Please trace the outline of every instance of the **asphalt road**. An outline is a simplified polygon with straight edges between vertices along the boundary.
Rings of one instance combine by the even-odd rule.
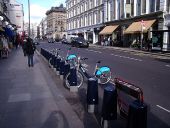
[[[142,88],[144,93],[144,99],[145,103],[149,106],[148,113],[148,128],[169,128],[170,126],[170,104],[169,100],[170,92],[170,61],[165,60],[167,61],[166,62],[147,56],[145,56],[138,54],[126,52],[110,49],[103,47],[97,48],[99,47],[91,47],[87,48],[72,48],[71,53],[79,55],[83,57],[87,57],[89,59],[84,62],[89,66],[87,68],[89,73],[92,74],[94,69],[95,64],[98,60],[102,60],[101,66],[105,65],[110,67],[112,72],[112,78],[113,80],[115,77],[119,77]],[[71,46],[59,43],[50,44],[46,43],[41,43],[39,47],[48,48],[46,49],[60,48],[61,50],[60,55],[64,57],[66,56],[67,48]]]

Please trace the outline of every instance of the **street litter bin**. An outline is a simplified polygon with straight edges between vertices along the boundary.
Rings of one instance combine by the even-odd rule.
[[[104,88],[104,94],[102,108],[102,116],[103,120],[113,120],[117,119],[117,93],[115,85],[111,84],[112,83],[107,83],[107,87]]]
[[[128,118],[127,128],[147,128],[147,105],[142,102],[138,101],[140,100],[135,100],[135,101],[131,103],[129,107]]]
[[[87,95],[87,103],[88,107],[87,105],[88,109],[87,107],[89,113],[94,113],[95,109],[95,105],[99,104],[98,103],[98,80],[95,78],[89,78],[88,80]]]

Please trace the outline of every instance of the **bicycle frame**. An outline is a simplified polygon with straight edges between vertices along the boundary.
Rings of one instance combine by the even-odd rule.
[[[78,67],[77,72],[79,70],[83,73],[86,78],[91,78],[89,77],[97,76],[95,75],[97,70],[98,70],[98,62],[96,63],[93,75],[91,76],[87,73],[85,69],[82,65],[80,61],[80,58],[78,58]]]

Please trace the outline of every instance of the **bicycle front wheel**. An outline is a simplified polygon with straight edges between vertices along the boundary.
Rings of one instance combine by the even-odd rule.
[[[108,83],[111,79],[111,72],[104,72],[99,76],[96,77],[99,79],[99,84],[104,84]]]
[[[79,70],[77,73],[77,86],[78,88],[82,86],[83,85],[84,79],[83,75]],[[64,86],[68,89],[70,89],[70,82],[69,81],[70,77],[70,73],[69,72],[66,76],[64,82],[65,80]]]

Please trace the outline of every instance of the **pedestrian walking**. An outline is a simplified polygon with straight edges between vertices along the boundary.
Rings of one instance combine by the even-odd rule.
[[[16,49],[17,49],[20,43],[20,36],[21,35],[17,34],[15,42],[15,45]]]
[[[26,54],[28,58],[28,64],[29,68],[31,65],[33,68],[34,65],[33,60],[34,52],[36,48],[34,44],[33,43],[32,39],[31,38],[27,38],[27,41],[25,47],[26,45],[25,51],[26,49]]]

